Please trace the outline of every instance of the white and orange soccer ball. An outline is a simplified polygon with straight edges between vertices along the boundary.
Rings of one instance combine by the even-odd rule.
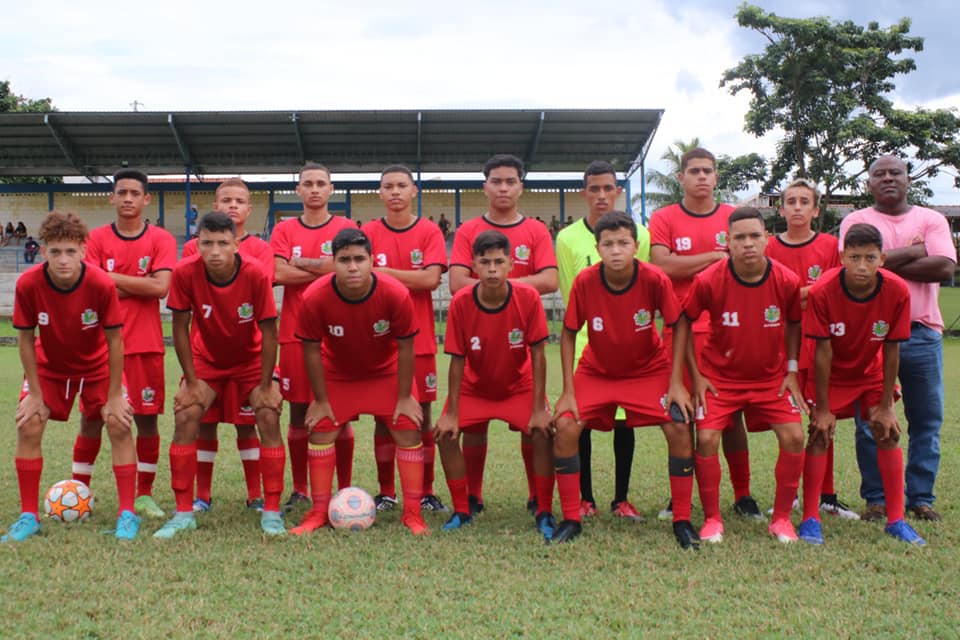
[[[352,531],[364,531],[374,524],[376,517],[376,506],[372,497],[365,491],[358,487],[347,487],[337,492],[331,499],[328,510],[329,522],[336,529],[346,529]]]
[[[63,522],[69,522],[82,521],[90,516],[94,507],[95,499],[89,487],[81,481],[69,479],[60,481],[51,486],[44,499],[44,511],[51,519]]]

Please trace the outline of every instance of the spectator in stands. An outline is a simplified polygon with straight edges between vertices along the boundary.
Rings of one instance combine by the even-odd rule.
[[[12,221],[8,221],[8,222],[5,228],[4,233],[8,242],[15,236],[15,229]]]
[[[442,212],[438,221],[438,225],[445,239],[449,233],[451,224],[449,220],[445,216]]]
[[[24,246],[24,259],[26,263],[31,264],[35,263],[35,258],[40,248],[40,246],[32,236],[27,236],[26,242]]]
[[[22,221],[18,221],[15,232],[18,244],[21,239],[27,238],[27,229],[25,225]]]

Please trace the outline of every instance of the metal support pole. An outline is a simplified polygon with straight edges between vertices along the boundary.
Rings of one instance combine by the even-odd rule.
[[[184,237],[185,241],[189,240],[191,235],[190,231],[192,214],[191,201],[191,190],[190,167],[188,164],[185,168],[185,224],[186,222]]]
[[[560,218],[561,224],[565,224],[566,219],[565,212],[565,189],[562,187],[560,187],[559,192],[559,208]]]
[[[461,222],[461,191],[458,187],[455,191],[455,230],[460,226]]]
[[[158,191],[158,216],[157,225],[163,228],[165,217],[165,191]]]

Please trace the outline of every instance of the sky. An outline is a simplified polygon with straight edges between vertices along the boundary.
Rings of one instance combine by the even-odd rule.
[[[443,2],[283,2],[220,1],[147,3],[53,2],[4,4],[4,37],[0,39],[0,79],[10,80],[16,92],[34,98],[50,97],[61,111],[130,111],[135,100],[141,110],[240,110],[506,108],[663,108],[666,112],[648,156],[648,167],[662,168],[657,159],[671,142],[696,136],[715,153],[736,155],[755,151],[770,157],[777,137],[754,138],[742,131],[748,95],[732,96],[718,85],[721,75],[745,54],[761,52],[764,38],[735,24],[738,0],[531,1]],[[956,73],[955,25],[960,24],[960,3],[949,0],[820,1],[754,0],[759,7],[790,17],[828,16],[864,25],[873,20],[886,27],[908,14],[913,22],[910,35],[926,37],[924,50],[914,56],[919,70],[900,80],[893,100],[899,107],[960,107],[960,74]],[[934,204],[960,204],[960,193],[947,175],[935,182]]]

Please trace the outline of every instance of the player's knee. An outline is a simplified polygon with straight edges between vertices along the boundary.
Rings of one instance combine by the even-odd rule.
[[[39,415],[35,415],[17,427],[17,439],[22,443],[30,445],[38,445],[41,440],[45,426],[45,422]]]
[[[716,430],[708,429],[702,429],[697,432],[697,438],[696,449],[698,454],[702,456],[711,456],[717,454],[721,437],[721,432]]]
[[[131,437],[132,431],[131,425],[125,425],[116,416],[109,416],[104,423],[107,433],[112,442]]]
[[[784,425],[777,429],[777,431],[780,447],[784,450],[791,453],[799,453],[803,450],[805,441],[802,427],[798,424],[794,425]]]

